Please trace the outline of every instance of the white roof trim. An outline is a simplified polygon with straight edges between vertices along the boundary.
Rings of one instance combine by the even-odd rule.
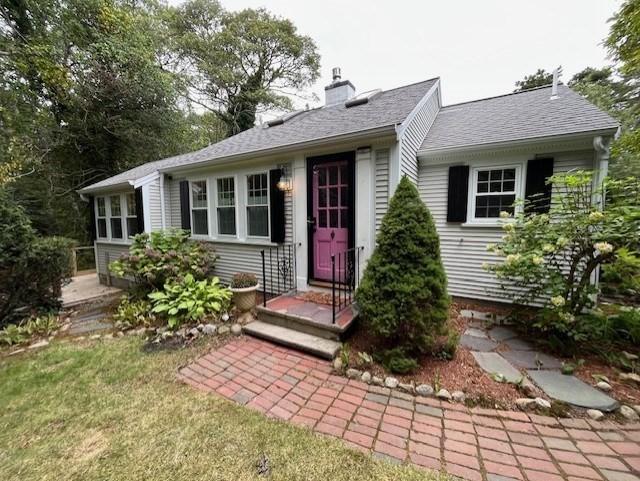
[[[401,124],[396,127],[396,132],[398,141],[400,139],[404,131],[410,125],[413,120],[433,94],[435,91],[439,91],[440,83],[440,78],[437,78],[434,84],[426,93],[423,97],[415,106],[412,110],[407,116]],[[440,95],[438,98],[439,103],[438,107],[441,108]]]
[[[141,187],[150,183],[158,179],[160,174],[159,171],[155,171],[143,177],[134,180],[130,180],[129,183],[135,188]]]

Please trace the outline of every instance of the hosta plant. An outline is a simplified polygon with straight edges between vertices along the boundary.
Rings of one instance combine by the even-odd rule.
[[[214,251],[203,243],[191,240],[189,232],[183,230],[173,229],[165,231],[159,231],[135,236],[128,253],[118,260],[111,263],[109,268],[116,276],[132,278],[143,291],[148,292],[161,289],[168,282],[181,279],[189,273],[196,279],[204,279],[212,272],[216,258]]]
[[[169,328],[178,328],[181,324],[199,321],[207,316],[216,315],[227,311],[231,297],[231,291],[222,285],[217,277],[197,281],[192,274],[187,274],[181,282],[172,282],[165,285],[163,290],[152,292],[148,296],[153,306],[152,312],[167,318]]]
[[[143,299],[138,300],[132,299],[127,296],[123,296],[113,316],[116,326],[120,329],[129,329],[139,327],[147,327],[153,325],[156,321],[156,317],[152,310],[152,306],[148,299]]]
[[[592,281],[600,266],[613,262],[620,251],[640,244],[640,184],[636,178],[605,182],[604,187],[593,188],[593,177],[591,172],[576,171],[552,176],[550,180],[553,187],[552,204],[548,213],[531,213],[525,208],[513,218],[503,212],[505,234],[501,243],[488,246],[488,250],[498,255],[501,260],[485,267],[496,275],[501,285],[503,295],[523,304],[542,303],[544,308],[536,320],[536,327],[553,331],[571,337],[583,330],[576,324],[580,315],[594,306],[598,286]],[[606,194],[606,201],[603,209],[599,201]]]

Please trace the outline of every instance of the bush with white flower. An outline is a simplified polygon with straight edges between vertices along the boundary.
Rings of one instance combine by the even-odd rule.
[[[553,186],[552,205],[548,213],[541,214],[531,211],[522,203],[513,218],[501,217],[505,219],[503,241],[496,245],[488,245],[487,249],[502,258],[499,262],[486,266],[500,281],[502,295],[523,304],[543,302],[544,308],[536,320],[538,328],[557,330],[571,336],[582,313],[594,305],[597,288],[593,281],[600,266],[613,262],[620,249],[635,249],[640,243],[640,181],[634,178],[605,182],[604,187],[594,190],[592,172],[575,171],[552,176],[550,180]],[[607,200],[603,209],[598,201],[606,193]]]

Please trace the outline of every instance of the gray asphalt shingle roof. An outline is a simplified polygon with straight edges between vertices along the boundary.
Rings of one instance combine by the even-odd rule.
[[[347,108],[342,104],[305,111],[297,115],[280,125],[266,128],[258,126],[223,140],[198,151],[144,164],[84,188],[83,191],[123,184],[129,181],[141,178],[158,170],[164,170],[229,157],[299,144],[347,134],[361,132],[402,123],[415,106],[438,80],[437,78],[381,92],[367,103]]]
[[[558,98],[551,100],[551,86],[541,87],[537,89],[443,107],[439,112],[420,149],[424,151],[506,142],[600,130],[616,129],[618,125],[615,120],[565,85],[558,85]]]

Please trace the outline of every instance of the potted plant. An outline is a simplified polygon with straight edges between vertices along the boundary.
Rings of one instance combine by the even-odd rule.
[[[243,312],[248,311],[254,308],[256,304],[256,292],[259,286],[255,275],[251,273],[237,273],[233,276],[230,287],[233,294],[233,302],[238,309]]]

